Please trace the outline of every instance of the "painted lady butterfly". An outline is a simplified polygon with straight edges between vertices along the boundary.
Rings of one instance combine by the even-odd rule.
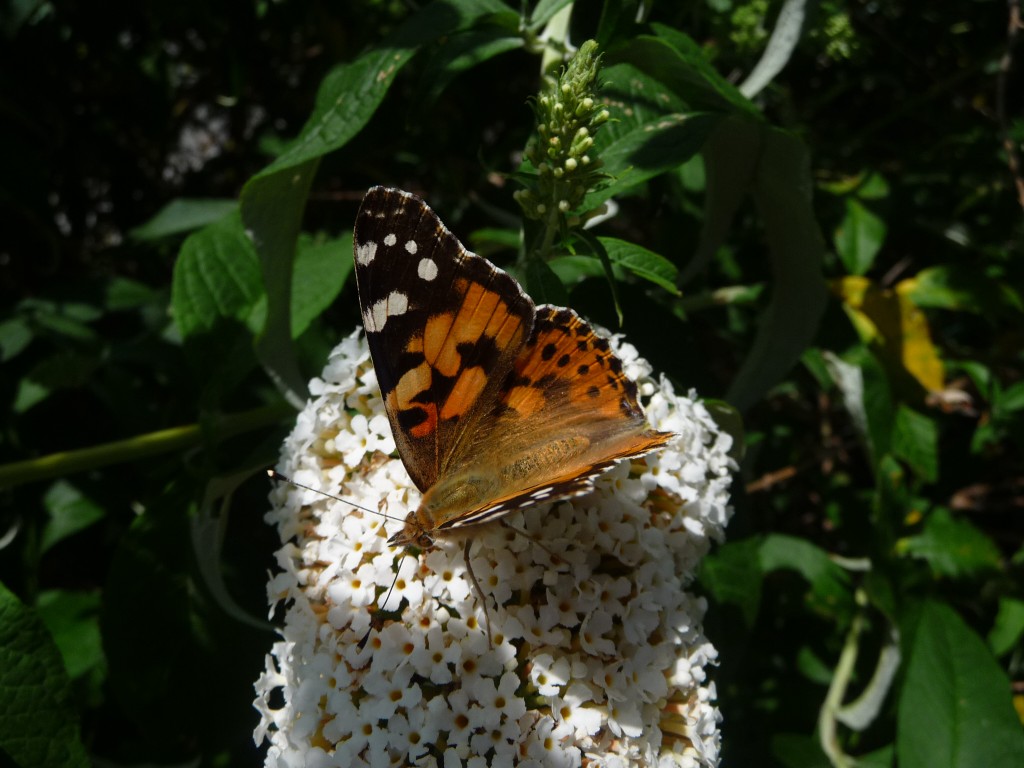
[[[468,251],[419,197],[395,189],[374,187],[366,194],[356,220],[354,236],[355,271],[364,326],[377,377],[401,459],[423,497],[418,508],[408,516],[403,530],[391,537],[389,544],[430,548],[437,539],[464,540],[467,571],[483,603],[468,557],[474,531],[514,510],[590,492],[595,478],[621,458],[640,456],[663,445],[674,435],[649,429],[637,400],[637,389],[604,339],[571,309],[533,303],[513,278],[481,257]]]

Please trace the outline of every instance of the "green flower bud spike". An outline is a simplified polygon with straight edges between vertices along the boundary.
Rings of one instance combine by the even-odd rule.
[[[549,246],[556,231],[564,227],[566,214],[576,210],[583,202],[586,193],[605,177],[599,171],[602,162],[588,154],[593,148],[595,132],[609,119],[609,111],[596,99],[597,82],[600,59],[597,42],[590,40],[582,44],[556,81],[533,103],[537,124],[536,135],[526,149],[525,158],[536,168],[536,173],[528,187],[515,193],[515,197],[527,218],[545,222],[545,245]],[[542,247],[539,255],[543,256],[548,248]]]

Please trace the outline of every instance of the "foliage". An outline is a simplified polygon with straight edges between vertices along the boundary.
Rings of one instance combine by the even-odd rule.
[[[7,404],[0,454],[3,493],[0,750],[16,765],[185,761],[254,765],[252,683],[274,634],[265,616],[265,580],[276,544],[261,520],[267,487],[262,475],[331,345],[358,322],[351,268],[351,222],[363,190],[379,182],[417,191],[480,252],[506,266],[518,260],[522,222],[512,194],[531,171],[520,163],[534,128],[529,106],[564,61],[564,41],[598,41],[602,95],[610,114],[587,152],[601,161],[601,180],[569,213],[582,220],[609,202],[618,211],[589,231],[553,241],[554,258],[521,268],[530,293],[566,301],[597,322],[617,327],[678,385],[742,410],[746,444],[729,541],[708,559],[700,582],[710,600],[707,631],[721,652],[718,682],[727,765],[816,765],[1022,765],[1024,694],[1024,555],[1020,519],[1024,425],[1021,178],[1013,175],[1024,119],[1005,112],[1020,87],[1020,45],[1007,36],[1006,4],[983,0],[968,6],[781,2],[657,4],[650,18],[636,17],[648,4],[432,0],[419,7],[368,0],[331,6],[282,3],[144,6],[15,3],[3,19],[4,160],[0,388]],[[763,51],[761,77],[734,84]]]

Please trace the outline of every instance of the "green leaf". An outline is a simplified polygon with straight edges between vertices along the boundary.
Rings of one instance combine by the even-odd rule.
[[[90,764],[80,739],[78,717],[71,703],[72,696],[63,662],[53,640],[36,613],[23,605],[15,596],[0,584],[0,750],[8,760],[21,768],[49,768],[53,766],[85,767]]]
[[[675,284],[678,273],[676,266],[659,254],[627,241],[608,237],[597,238],[606,250],[609,259],[613,265],[621,267],[677,296],[681,293]]]
[[[238,215],[234,214],[187,237],[175,266],[171,295],[172,313],[190,362],[202,376],[204,408],[214,408],[256,365],[252,339],[263,321],[265,298],[258,263],[250,241],[242,231]]]
[[[27,376],[20,381],[13,407],[14,413],[22,413],[45,399],[55,391],[86,386],[91,380],[102,362],[100,351],[81,351],[66,349],[47,356],[32,367]]]
[[[1024,309],[1024,302],[1019,291],[1011,280],[1002,275],[992,276],[974,265],[964,264],[954,264],[925,268],[914,277],[914,286],[910,296],[913,302],[920,307],[964,311],[984,315],[994,313],[1004,316],[1018,316]]]
[[[668,90],[682,98],[693,109],[718,112],[744,112],[757,119],[761,119],[756,107],[710,65],[707,58],[696,43],[683,33],[661,24],[652,24],[658,36],[641,35],[627,40],[607,51],[606,63],[610,65],[622,62],[629,63],[663,84]]]
[[[251,327],[250,321],[255,307],[263,292],[258,263],[250,241],[242,231],[239,216],[232,215],[190,236],[183,245],[174,269],[171,302],[174,317],[183,339],[209,331],[224,319],[236,320]]]
[[[900,403],[897,409],[892,434],[892,450],[895,455],[905,460],[919,477],[928,482],[935,482],[938,477],[938,427],[933,419]]]
[[[837,253],[850,274],[863,275],[869,271],[884,242],[887,229],[885,221],[873,213],[857,198],[847,198],[846,203],[846,213],[835,234],[834,241]]]
[[[993,626],[987,638],[990,646],[996,656],[1001,656],[1010,652],[1018,647],[1024,635],[1024,601],[1008,597],[1002,597],[999,601],[999,609]]]
[[[547,262],[548,265],[563,285],[569,288],[587,278],[602,277],[606,274],[599,260],[589,255],[578,254],[556,257]],[[616,279],[621,279],[625,276],[622,270],[613,268],[613,273]]]
[[[608,183],[601,185],[588,193],[580,209],[586,211],[593,210],[610,198],[636,186],[649,179],[682,165],[699,151],[720,119],[716,114],[669,114],[639,126],[596,151],[604,165],[602,170],[613,177]]]
[[[105,510],[83,494],[74,486],[63,480],[57,480],[47,491],[44,497],[44,503],[49,515],[49,519],[43,530],[39,550],[44,553],[57,543],[92,525],[105,517]]]
[[[395,77],[416,52],[419,46],[472,25],[478,19],[513,14],[506,6],[496,0],[477,0],[459,3],[436,0],[409,17],[381,46],[373,49],[351,62],[334,68],[321,82],[314,111],[296,139],[276,161],[248,181],[241,194],[241,214],[258,254],[267,292],[266,323],[257,341],[257,353],[266,371],[294,405],[304,400],[305,382],[299,372],[292,343],[291,309],[293,261],[306,199],[321,157],[340,148],[363,129],[381,103]]]
[[[129,232],[129,236],[137,240],[151,241],[196,230],[213,223],[236,211],[238,207],[238,200],[212,198],[202,199],[178,198],[168,203],[148,221]]]
[[[751,538],[736,542],[728,542],[706,556],[700,566],[699,581],[720,605],[733,604],[739,608],[747,627],[753,627],[760,606],[763,577],[758,557],[762,543],[760,539]]]
[[[151,287],[141,282],[127,278],[119,277],[114,277],[106,284],[104,292],[104,307],[109,311],[113,312],[133,310],[159,304],[160,311],[164,313],[166,299],[162,291]]]
[[[844,403],[854,425],[866,442],[871,454],[872,467],[877,471],[878,463],[890,450],[894,417],[894,408],[888,378],[883,367],[875,356],[864,346],[852,348],[843,360],[830,353],[825,353],[824,358],[833,380],[842,392]]]
[[[679,283],[684,285],[707,267],[711,260],[725,242],[740,204],[750,194],[762,147],[762,124],[734,116],[720,121],[702,149],[705,178],[704,215],[700,237],[695,252],[681,272]]]
[[[338,296],[354,266],[352,236],[351,231],[339,238],[317,242],[312,242],[305,238],[300,238],[296,255],[291,306],[292,310],[291,328],[293,336],[297,338]]]
[[[892,768],[894,764],[895,754],[895,746],[890,744],[873,752],[857,757],[856,762],[857,768]]]
[[[530,27],[534,29],[538,29],[548,22],[556,13],[569,4],[573,0],[539,0],[532,13],[530,19]]]
[[[824,615],[834,615],[847,611],[852,605],[852,592],[848,573],[831,559],[826,551],[806,540],[790,536],[774,534],[764,538],[759,553],[759,563],[764,573],[785,569],[796,570],[812,585],[810,598],[813,606]]]
[[[773,279],[769,305],[760,319],[759,328],[750,352],[724,398],[743,411],[755,403],[791,369],[814,338],[826,303],[826,289],[822,274],[823,243],[811,202],[811,178],[807,150],[796,138],[778,130],[766,129],[753,186],[753,194],[765,227]]]
[[[532,258],[527,260],[525,271],[525,284],[530,295],[539,304],[546,303],[565,307],[568,303],[568,295],[564,286],[550,266],[540,258]]]
[[[623,324],[623,314],[616,281],[613,271],[613,266],[603,243],[589,231],[584,230],[577,233],[577,237],[585,244],[587,249],[596,256],[601,266],[609,288],[616,313],[619,326]]]
[[[956,613],[943,604],[929,602],[924,605],[907,656],[906,676],[899,702],[896,750],[897,761],[901,768],[1016,768],[1024,764],[1024,731],[1011,703],[1011,683],[981,639],[967,627]]]
[[[1002,421],[1011,418],[1024,410],[1024,381],[1019,381],[1004,389],[997,390],[996,395],[993,399],[992,407],[993,411],[993,419]]]
[[[474,29],[449,36],[441,42],[422,71],[420,77],[421,85],[416,109],[428,109],[430,105],[459,74],[503,53],[524,47],[523,37],[516,33],[514,25],[511,29],[501,26]]]
[[[37,604],[39,615],[52,636],[62,656],[67,673],[71,679],[76,679],[93,670],[102,670],[105,663],[99,626],[100,591],[76,592],[60,590],[52,590],[40,593]]]
[[[0,322],[0,363],[7,362],[22,352],[32,340],[32,332],[30,326],[23,318],[15,317]]]
[[[912,557],[926,561],[935,575],[956,578],[963,578],[998,569],[1001,563],[1000,552],[991,539],[966,520],[955,518],[946,508],[938,507],[927,518],[923,530],[919,535],[907,538],[899,543],[898,550]]]
[[[828,759],[821,749],[820,743],[817,739],[805,734],[785,733],[781,733],[771,736],[771,753],[784,768],[831,768]]]

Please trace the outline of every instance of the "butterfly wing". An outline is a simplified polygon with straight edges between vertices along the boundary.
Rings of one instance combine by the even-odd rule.
[[[492,497],[467,509],[449,509],[432,522],[438,532],[491,521],[515,509],[590,492],[596,478],[620,459],[643,455],[665,444],[674,434],[650,430],[637,400],[637,385],[626,376],[621,362],[611,350],[609,344],[572,310],[545,305],[538,307],[534,330],[503,385],[494,409],[465,451],[454,458],[466,475],[500,478]]]
[[[370,351],[399,453],[414,483],[423,492],[450,469],[451,457],[494,406],[500,388],[532,330],[536,307],[514,279],[481,257],[468,251],[419,197],[398,190],[375,186],[366,194],[356,220],[354,234],[355,271],[363,321]]]

